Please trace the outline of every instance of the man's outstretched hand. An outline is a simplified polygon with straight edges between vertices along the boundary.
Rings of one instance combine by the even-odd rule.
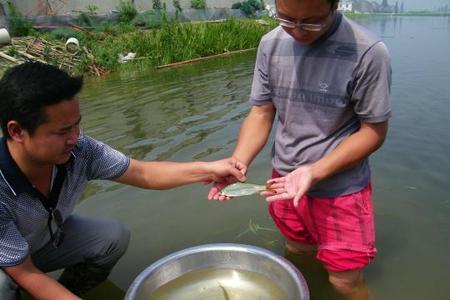
[[[270,187],[271,191],[266,191],[261,193],[262,196],[266,197],[266,201],[270,202],[275,201],[282,200],[293,199],[294,204],[297,208],[299,202],[301,198],[312,186],[314,182],[313,181],[312,168],[308,165],[306,166],[302,166],[290,173],[285,176],[271,179],[266,182]]]
[[[217,175],[210,181],[204,184],[214,183],[208,194],[208,200],[217,200],[221,201],[230,199],[230,197],[225,196],[220,193],[223,188],[229,185],[238,181],[244,182],[246,179],[245,175],[247,171],[247,166],[235,158],[232,157],[225,159],[214,162],[211,164],[218,164],[215,169]]]

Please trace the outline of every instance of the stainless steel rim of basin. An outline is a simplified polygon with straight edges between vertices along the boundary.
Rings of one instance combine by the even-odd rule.
[[[282,267],[297,284],[300,290],[300,293],[304,296],[304,300],[309,300],[309,292],[306,281],[298,269],[290,262],[286,259],[266,249],[251,245],[228,243],[218,243],[214,244],[208,244],[196,246],[178,251],[160,259],[142,271],[134,280],[127,291],[125,298],[125,300],[133,300],[136,298],[140,285],[148,278],[149,278],[163,266],[187,256],[198,254],[204,252],[224,251],[237,252],[259,255],[273,261]]]

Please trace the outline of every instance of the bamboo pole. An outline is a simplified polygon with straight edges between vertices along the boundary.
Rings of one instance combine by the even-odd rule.
[[[234,54],[242,53],[252,51],[257,49],[255,48],[249,48],[251,49],[247,49],[232,51],[220,54],[203,57],[191,59],[189,60],[179,62],[163,65],[157,66],[156,69],[160,69],[178,66],[195,62],[202,61],[214,58],[222,57]]]
[[[3,52],[0,52],[0,57],[1,57],[5,59],[14,63],[18,64],[19,62],[18,60],[10,56]]]
[[[19,54],[29,59],[35,60],[40,62],[42,63],[46,63],[46,62],[34,56],[22,51],[17,51]]]

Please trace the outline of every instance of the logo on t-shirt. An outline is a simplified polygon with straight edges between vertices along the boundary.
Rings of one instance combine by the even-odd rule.
[[[325,93],[329,92],[328,91],[328,89],[329,85],[326,83],[322,81],[319,84],[319,91]]]

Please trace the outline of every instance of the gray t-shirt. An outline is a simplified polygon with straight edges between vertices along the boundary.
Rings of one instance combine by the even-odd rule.
[[[48,213],[39,199],[35,191],[24,175],[15,163],[8,151],[5,138],[0,138],[0,267],[14,266],[19,264],[30,254],[34,253],[46,244],[50,239],[48,224]],[[113,179],[119,177],[128,169],[130,159],[123,154],[102,143],[87,136],[81,135],[78,143],[73,150],[71,160],[63,165],[67,173],[60,192],[56,208],[60,211],[64,221],[72,213],[88,181],[96,179]]]
[[[361,122],[376,123],[386,121],[391,115],[389,98],[391,82],[390,58],[385,44],[378,38],[359,25],[338,13],[336,21],[327,33],[312,45],[302,46],[297,42],[280,27],[274,29],[262,38],[258,50],[250,100],[252,105],[262,105],[272,103],[277,111],[275,141],[272,150],[272,163],[275,170],[284,175],[303,165],[313,163],[335,149],[341,141],[359,129]],[[367,159],[366,160],[351,169],[339,173],[319,183],[309,191],[309,195],[321,197],[333,197],[359,191],[370,182],[370,171]]]

